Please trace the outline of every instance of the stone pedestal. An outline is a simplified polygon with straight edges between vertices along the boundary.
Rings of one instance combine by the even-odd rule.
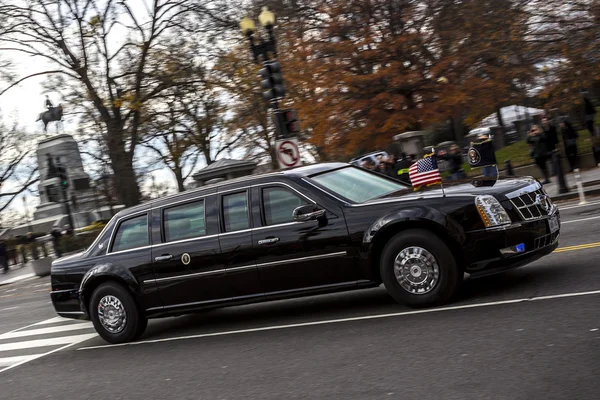
[[[74,222],[75,228],[84,226],[97,219],[93,211],[104,204],[91,186],[89,175],[84,171],[80,151],[77,143],[73,137],[64,133],[44,140],[38,143],[37,156],[38,166],[41,179],[39,185],[40,203],[33,215],[34,220],[46,220],[56,216],[58,226],[62,227],[67,219],[61,217],[66,216],[67,212],[64,202],[64,196],[59,178],[49,174],[49,157],[56,168],[59,164],[65,168],[68,178],[68,186],[66,192]]]

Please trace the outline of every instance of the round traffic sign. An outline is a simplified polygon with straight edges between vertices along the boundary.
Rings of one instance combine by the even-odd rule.
[[[279,162],[287,167],[293,167],[299,164],[300,160],[299,147],[295,141],[288,140],[284,140],[277,144],[277,155]]]

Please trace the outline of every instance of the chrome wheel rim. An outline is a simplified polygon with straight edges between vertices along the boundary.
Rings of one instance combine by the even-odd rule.
[[[101,299],[98,305],[98,317],[101,324],[108,332],[115,334],[120,333],[125,328],[127,321],[127,314],[123,305],[119,299],[112,295],[107,295]]]
[[[421,295],[428,293],[435,288],[439,280],[439,267],[436,259],[430,252],[423,248],[415,246],[404,248],[396,257],[394,263],[394,273],[397,280],[401,287],[406,291],[412,294]]]

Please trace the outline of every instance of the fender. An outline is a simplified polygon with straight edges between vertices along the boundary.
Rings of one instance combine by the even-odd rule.
[[[83,306],[88,299],[84,299],[85,290],[92,284],[99,279],[110,277],[126,284],[129,289],[133,292],[137,292],[140,286],[139,283],[129,270],[117,264],[111,263],[104,263],[96,265],[88,271],[85,274],[82,279],[79,290],[79,295]]]
[[[429,207],[416,205],[410,207],[392,211],[376,220],[364,233],[361,248],[363,253],[370,254],[374,245],[380,237],[384,236],[387,230],[399,224],[408,223],[412,225],[421,223],[425,229],[433,227],[436,230],[445,232],[458,244],[463,243],[465,239],[465,234],[461,225],[448,215],[436,209]]]

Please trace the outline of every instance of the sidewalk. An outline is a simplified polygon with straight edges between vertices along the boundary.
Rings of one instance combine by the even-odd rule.
[[[565,200],[578,198],[579,194],[577,190],[575,174],[573,173],[565,174],[566,185],[569,189],[569,193],[560,194],[559,189],[558,176],[551,177],[551,183],[544,185],[544,188],[549,195],[555,200]],[[600,195],[600,168],[594,168],[583,171],[580,171],[580,177],[584,190],[585,196],[596,195]]]
[[[5,274],[0,271],[0,286],[9,284],[36,277],[34,273],[33,269],[29,263],[24,264],[26,265],[21,264],[13,265],[9,267],[9,271]]]

